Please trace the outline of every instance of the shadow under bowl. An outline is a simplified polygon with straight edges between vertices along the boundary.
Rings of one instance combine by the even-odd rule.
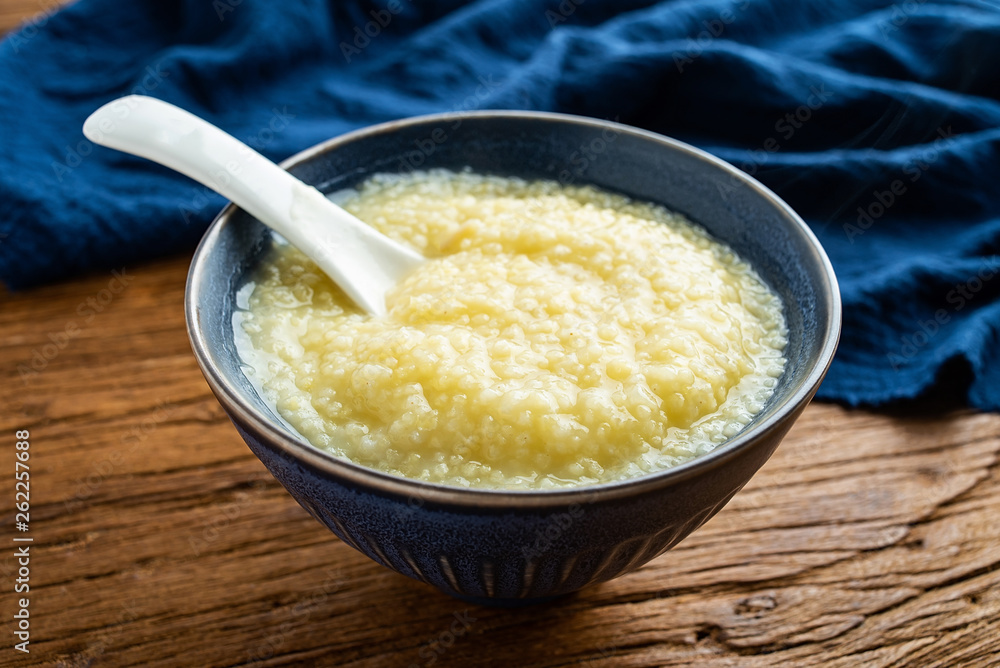
[[[186,286],[186,316],[193,349],[208,383],[249,447],[303,508],[348,544],[382,565],[464,599],[492,605],[515,605],[547,599],[630,572],[673,546],[717,513],[767,460],[816,391],[832,359],[840,333],[841,305],[836,279],[826,254],[802,220],[768,189],[735,168],[699,150],[666,137],[610,122],[549,113],[490,111],[420,117],[378,125],[338,137],[291,157],[282,166],[326,193],[358,185],[374,173],[439,168],[592,185],[665,206],[701,225],[748,261],[783,300],[789,333],[786,370],[769,402],[746,429],[710,453],[672,469],[620,482],[554,491],[465,490],[399,478],[347,462],[311,446],[289,430],[243,375],[231,325],[238,290],[270,244],[270,231],[239,208],[227,206],[211,225],[195,254]]]

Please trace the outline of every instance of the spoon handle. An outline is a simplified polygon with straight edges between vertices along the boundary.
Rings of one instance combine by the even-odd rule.
[[[178,171],[219,193],[280,234],[319,265],[360,307],[373,314],[385,314],[385,292],[407,273],[425,260],[422,256],[379,233],[239,140],[187,111],[155,98],[131,95],[115,100],[99,108],[85,122],[83,132],[92,142],[152,160]]]

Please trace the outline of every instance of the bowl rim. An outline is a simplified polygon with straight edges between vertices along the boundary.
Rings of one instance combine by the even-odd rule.
[[[369,489],[388,496],[406,497],[442,507],[505,510],[517,508],[549,508],[619,499],[675,485],[720,466],[740,454],[771,429],[785,421],[811,400],[829,367],[840,338],[842,308],[838,282],[828,256],[811,229],[785,202],[760,182],[726,162],[698,148],[660,134],[608,120],[551,112],[507,110],[481,110],[420,115],[368,126],[336,136],[297,153],[278,163],[286,170],[357,140],[407,127],[459,120],[507,118],[608,129],[658,143],[713,165],[754,190],[779,211],[806,239],[812,252],[811,260],[821,268],[822,283],[817,291],[825,296],[827,322],[823,344],[805,379],[772,415],[750,426],[711,451],[679,465],[645,475],[605,483],[567,488],[522,490],[465,488],[401,477],[341,459],[306,442],[270,420],[246,401],[241,390],[229,383],[212,361],[210,344],[199,324],[198,304],[207,260],[221,233],[239,207],[229,202],[212,221],[192,257],[185,288],[185,318],[193,352],[211,390],[229,414],[258,432],[288,460],[304,464],[351,487]]]

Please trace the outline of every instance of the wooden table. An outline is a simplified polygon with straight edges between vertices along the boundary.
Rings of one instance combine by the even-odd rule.
[[[301,509],[245,447],[210,393],[188,348],[182,309],[186,256],[122,270],[127,286],[118,291],[111,272],[17,294],[0,295],[0,459],[15,468],[15,430],[30,430],[31,531],[15,532],[13,476],[3,476],[4,547],[0,555],[3,624],[14,630],[16,547],[30,545],[30,655],[17,652],[10,631],[4,634],[0,665],[115,666],[340,665],[359,666],[770,666],[775,665],[1000,666],[1000,416],[964,412],[938,416],[893,416],[812,405],[770,462],[720,514],[678,547],[629,575],[553,603],[515,611],[471,607],[378,566],[334,537]],[[0,30],[39,5],[20,0],[0,3]]]

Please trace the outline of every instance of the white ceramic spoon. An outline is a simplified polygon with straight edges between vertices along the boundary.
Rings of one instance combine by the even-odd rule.
[[[302,182],[245,144],[218,128],[178,107],[151,97],[131,95],[108,103],[93,113],[82,126],[85,136],[95,143],[146,158],[171,168],[199,182],[230,200],[281,235],[311,259],[340,286],[355,303],[369,313],[379,315],[386,314],[385,293],[400,279],[425,260],[420,254],[384,236],[332,202],[316,189]]]

